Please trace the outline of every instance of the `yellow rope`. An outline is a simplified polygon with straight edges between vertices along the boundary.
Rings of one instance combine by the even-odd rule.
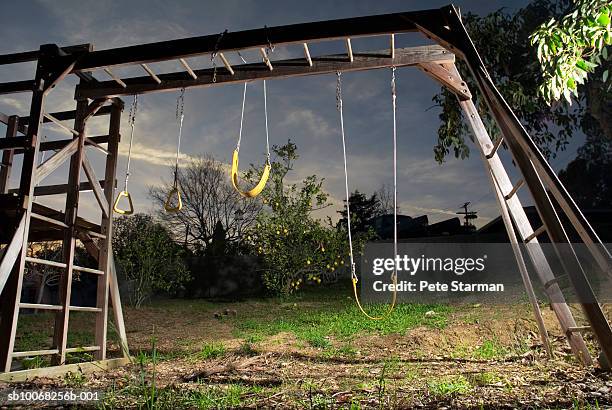
[[[385,319],[390,316],[394,309],[396,304],[397,296],[397,276],[394,271],[393,278],[393,294],[391,304],[387,311],[383,315],[379,316],[372,316],[367,313],[364,309],[360,301],[357,290],[357,281],[356,277],[352,277],[353,290],[356,302],[359,309],[366,317],[372,320],[381,320]]]

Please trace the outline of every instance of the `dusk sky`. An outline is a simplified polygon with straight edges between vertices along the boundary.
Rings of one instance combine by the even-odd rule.
[[[194,1],[60,1],[43,0],[15,2],[0,15],[1,54],[37,49],[42,43],[55,43],[62,46],[92,42],[97,50],[135,44],[268,26],[441,7],[447,1],[246,1],[228,0],[220,2]],[[442,166],[434,162],[432,149],[436,141],[439,109],[430,100],[441,88],[415,68],[408,67],[397,70],[398,104],[398,190],[401,213],[412,216],[427,214],[433,222],[452,216],[462,202],[471,201],[481,217],[475,222],[480,226],[499,215],[482,163],[476,152],[467,160],[448,159]],[[330,193],[335,206],[327,212],[332,214],[341,209],[343,194],[342,151],[335,97],[335,74],[268,81],[268,103],[271,144],[284,144],[290,137],[297,145],[300,156],[290,181],[296,181],[312,173],[325,178],[324,188]],[[392,181],[392,133],[389,70],[375,70],[343,75],[345,116],[348,144],[350,188],[369,193]],[[153,205],[147,195],[147,187],[170,179],[176,139],[175,109],[177,92],[142,95],[139,101],[130,185],[137,211],[150,211]],[[182,148],[184,165],[193,156],[208,154],[229,164],[238,134],[242,84],[221,87],[187,90]],[[241,165],[263,164],[265,145],[262,86],[259,81],[248,86],[245,123],[241,153]],[[462,10],[484,15],[502,7],[513,13],[529,1],[457,1]],[[77,78],[69,78],[49,95],[47,111],[74,109],[73,90]],[[7,114],[28,115],[30,93],[0,96],[0,111]],[[31,63],[0,67],[0,81],[33,79],[34,67]],[[131,97],[124,97],[126,107],[122,121],[121,159],[118,169],[118,187],[123,187],[123,175],[129,139],[127,115]],[[354,39],[353,48],[355,52],[388,48],[388,37],[369,40]],[[92,193],[84,193],[79,214],[97,221],[99,213]],[[312,55],[345,52],[344,43],[336,41],[311,45]],[[571,160],[580,141],[579,137],[551,163],[557,172]],[[411,33],[396,37],[396,47],[430,44],[422,35]],[[303,56],[301,46],[276,47],[271,60]],[[92,121],[88,129],[91,136],[107,133],[106,117]],[[178,61],[149,65],[158,73],[182,70]],[[45,184],[66,183],[67,167],[63,167],[47,178]],[[54,126],[46,124],[43,135],[49,140],[68,137]],[[114,69],[115,74],[126,77],[143,74],[139,67]],[[193,68],[210,67],[210,56],[188,59]],[[55,208],[64,208],[60,196],[38,199]],[[89,155],[101,171],[102,154],[88,149]],[[248,61],[261,61],[254,51],[244,54]],[[97,71],[94,76],[107,81],[105,72]],[[238,63],[238,56],[227,53],[232,63]],[[19,175],[12,175],[13,186]]]

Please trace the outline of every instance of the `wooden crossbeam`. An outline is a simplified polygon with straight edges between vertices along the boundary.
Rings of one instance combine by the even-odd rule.
[[[43,163],[37,167],[35,176],[36,184],[40,183],[42,180],[56,169],[69,158],[73,154],[77,151],[79,143],[78,139],[74,139],[74,140]]]
[[[18,93],[26,92],[30,92],[34,89],[35,84],[33,80],[24,80],[20,81],[8,82],[0,83],[0,95]]]
[[[105,199],[104,194],[96,176],[95,172],[86,154],[83,154],[82,161],[82,165],[91,187],[93,188],[94,195],[103,213],[104,217],[108,217],[109,211],[108,204]]]
[[[22,248],[23,240],[23,236],[25,228],[26,215],[24,214],[21,219],[19,224],[8,246],[4,249],[4,253],[0,259],[0,292],[1,294]]]
[[[75,130],[65,125],[58,119],[52,116],[51,114],[46,113],[45,112],[44,117],[52,122],[64,130],[76,136],[78,136],[78,132]]]
[[[97,68],[173,60],[218,52],[226,52],[252,48],[268,47],[270,41],[278,46],[291,44],[368,36],[419,31],[415,22],[431,21],[442,25],[448,12],[446,8],[438,9],[406,12],[288,25],[225,33],[220,43],[218,34],[209,35],[95,51],[83,55],[76,63],[73,72],[90,71]]]
[[[111,81],[81,84],[77,86],[76,95],[78,99],[87,98],[98,98],[104,96],[112,96],[140,94],[163,91],[174,91],[182,88],[215,86],[232,83],[243,83],[247,81],[331,73],[339,71],[353,71],[383,68],[393,65],[397,67],[410,66],[426,62],[439,63],[454,63],[455,56],[444,48],[436,45],[396,49],[395,59],[390,58],[389,50],[381,50],[362,53],[354,53],[354,63],[347,62],[346,54],[339,54],[316,57],[312,57],[313,66],[309,66],[303,58],[274,61],[274,71],[269,70],[263,63],[251,63],[234,66],[235,75],[223,72],[217,72],[216,83],[212,81],[213,69],[196,70],[198,80],[186,79],[184,72],[160,74],[161,84],[152,83],[148,76],[129,78],[124,79],[127,88],[119,87]]]
[[[54,185],[49,185],[39,186],[35,187],[34,192],[34,196],[44,196],[65,194],[67,192],[68,188],[67,184],[56,184]],[[86,191],[90,191],[93,189],[88,181],[84,181],[79,184],[79,190],[82,192]],[[15,188],[8,191],[10,193],[19,193],[19,189]],[[99,183],[103,188],[105,182],[104,180],[100,180]],[[114,185],[116,186],[116,180]]]

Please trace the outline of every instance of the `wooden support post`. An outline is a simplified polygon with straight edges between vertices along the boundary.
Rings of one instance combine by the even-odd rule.
[[[7,150],[2,152],[2,157],[0,165],[0,194],[6,193],[8,190],[13,158],[14,156],[14,150]],[[17,129],[19,121],[19,117],[15,116],[10,116],[8,121],[6,133],[6,138],[15,138],[17,133]]]
[[[105,176],[104,196],[109,212],[102,217],[101,226],[101,233],[106,236],[100,243],[98,266],[100,270],[105,273],[98,278],[96,306],[102,310],[96,315],[95,344],[101,348],[95,353],[96,359],[101,360],[105,359],[106,355],[107,328],[109,285],[110,285],[112,249],[112,231],[113,217],[112,206],[114,198],[114,186],[113,181],[115,181],[118,156],[118,148],[120,137],[120,123],[122,106],[114,105],[110,116],[108,149],[109,153],[106,159]],[[113,306],[119,302],[113,298]],[[122,350],[127,348],[127,341],[125,341],[126,347],[122,346]],[[122,316],[120,321],[123,322]]]
[[[54,346],[60,351],[54,359],[54,364],[59,365],[65,364],[67,343],[68,323],[69,319],[75,247],[76,235],[76,222],[78,211],[80,172],[84,151],[86,118],[88,105],[86,100],[77,101],[75,124],[74,129],[80,134],[74,138],[77,143],[76,151],[71,157],[68,181],[68,191],[66,196],[65,217],[64,223],[69,227],[64,230],[63,249],[63,261],[67,266],[60,279],[60,302],[62,309],[56,316],[54,331]]]
[[[20,209],[18,210],[19,220],[22,221],[21,251],[2,293],[2,299],[0,331],[0,369],[8,373],[11,369],[12,359],[19,312],[19,307],[27,254],[30,217],[34,187],[36,183],[36,162],[38,157],[39,141],[39,133],[43,119],[45,98],[51,88],[71,71],[74,65],[74,61],[59,68],[56,63],[59,53],[59,48],[54,45],[43,45],[40,49],[40,54],[36,71],[35,86],[33,90],[26,139],[27,143],[24,149],[20,186]],[[50,70],[50,67],[55,67],[56,71]],[[15,231],[20,230],[15,226]]]

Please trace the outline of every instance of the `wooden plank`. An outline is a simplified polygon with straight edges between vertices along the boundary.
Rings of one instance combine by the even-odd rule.
[[[51,116],[60,121],[66,121],[75,119],[76,114],[75,110],[68,110],[66,111],[62,111],[50,113]],[[109,115],[111,111],[111,106],[104,106],[98,110],[93,116],[98,116]],[[20,119],[22,123],[27,124],[29,120],[27,116]],[[45,118],[43,123],[48,123],[52,120]]]
[[[466,100],[472,97],[466,83],[456,74],[448,70],[442,65],[438,63],[422,63],[417,65],[417,67],[440,83],[458,96],[460,100]]]
[[[32,212],[31,214],[31,218],[32,218],[49,223],[53,224],[54,225],[59,226],[63,228],[67,228],[68,226],[62,221],[42,215]]]
[[[5,138],[0,138],[0,150],[13,151],[17,148],[23,148],[26,143],[26,141],[25,137],[19,137],[13,136],[15,137],[8,137],[8,136]]]
[[[47,350],[25,351],[13,352],[12,357],[15,358],[24,357],[35,356],[50,355],[57,354],[59,350],[55,349],[47,349]]]
[[[124,88],[126,87],[125,83],[119,78],[107,67],[106,66],[103,70],[107,73],[109,77],[113,79],[113,81],[117,83],[120,86]]]
[[[0,55],[0,65],[13,64],[34,61],[38,59],[41,54],[39,50],[35,50],[31,51],[12,53]],[[92,44],[80,44],[76,45],[63,47],[60,49],[65,53],[69,54],[86,52],[92,50]]]
[[[2,157],[0,161],[0,194],[6,193],[8,189],[14,154],[14,150],[2,152]],[[17,127],[20,119],[16,116],[11,116],[8,121],[7,128],[4,140],[10,140],[17,139],[16,135],[17,133]],[[25,141],[21,141],[22,147],[25,145]],[[1,293],[1,286],[0,291]]]
[[[459,101],[474,135],[476,144],[482,156],[491,151],[493,144],[476,108],[471,100]],[[554,284],[544,289],[551,302],[551,306],[562,328],[566,329],[576,325],[573,315],[567,304],[558,284]],[[526,249],[536,273],[542,284],[546,284],[555,278],[543,251],[536,237]],[[534,232],[518,196],[514,196],[506,201],[511,217],[518,232],[521,237],[527,237]],[[502,192],[507,192],[512,189],[512,183],[498,154],[487,160],[496,182]],[[592,361],[587,347],[581,335],[577,334],[567,335],[568,342],[573,352],[582,363],[590,365]]]
[[[73,141],[37,167],[36,172],[36,184],[38,184],[61,165],[77,151],[79,146],[79,139],[74,139]]]
[[[129,364],[132,359],[123,357],[124,358],[110,359],[99,361],[70,364],[66,365],[16,371],[8,373],[0,373],[0,381],[12,383],[32,381],[36,378],[54,378],[63,379],[68,373],[77,374],[90,374],[98,372],[104,372],[110,370]]]
[[[77,113],[74,128],[79,134],[75,137],[76,145],[75,154],[71,157],[68,181],[68,191],[66,195],[65,222],[70,228],[64,230],[64,235],[62,245],[63,257],[66,268],[61,277],[59,286],[61,303],[64,309],[56,315],[54,330],[54,345],[59,349],[59,353],[54,359],[54,364],[65,364],[69,315],[70,315],[70,307],[76,235],[76,221],[78,213],[80,171],[84,153],[86,115],[88,108],[88,100],[79,100],[77,104]]]
[[[218,54],[224,65],[230,74],[233,75],[234,73],[233,69],[231,65],[223,53],[220,53]]]
[[[11,369],[13,352],[17,327],[20,303],[27,252],[31,210],[33,201],[31,200],[36,182],[36,163],[38,158],[39,134],[43,118],[45,97],[58,81],[64,78],[73,67],[75,62],[60,64],[57,60],[59,55],[57,45],[41,45],[40,54],[35,77],[36,85],[31,100],[27,139],[30,145],[24,153],[20,183],[21,212],[25,219],[19,263],[15,265],[13,273],[5,286],[2,307],[2,319],[0,323],[0,334],[4,335],[0,340],[0,366],[8,373]],[[53,67],[54,71],[49,71],[49,67]]]
[[[397,13],[279,26],[225,33],[221,42],[218,34],[202,36],[95,51],[89,53],[81,57],[75,66],[74,71],[89,71],[99,68],[112,66],[147,63],[171,60],[219,52],[225,52],[269,46],[269,41],[276,45],[291,44],[357,37],[383,35],[416,31],[417,27],[413,21],[428,20],[443,23],[445,15],[445,9],[428,10]]]
[[[103,275],[104,273],[104,271],[97,269],[90,268],[74,265],[73,266],[73,270],[82,272],[95,274],[98,275]]]
[[[188,78],[184,72],[160,74],[161,84],[152,83],[148,76],[125,78],[126,88],[118,87],[113,81],[108,81],[96,83],[82,83],[77,86],[76,93],[77,98],[98,98],[104,96],[112,96],[140,94],[163,91],[174,91],[182,88],[207,87],[258,80],[322,74],[334,74],[339,71],[345,72],[384,68],[394,65],[398,67],[415,65],[426,62],[450,63],[454,62],[454,55],[442,47],[435,45],[396,49],[396,55],[394,59],[389,58],[389,50],[381,50],[364,53],[354,53],[354,63],[347,62],[346,54],[340,54],[312,57],[312,67],[302,58],[274,61],[274,71],[270,71],[263,63],[251,63],[234,66],[234,75],[218,71],[216,77],[216,83],[212,81],[214,69],[204,69],[195,71],[198,80]]]
[[[82,157],[82,165],[91,187],[93,188],[93,192],[96,199],[102,211],[104,218],[108,216],[110,211],[110,207],[104,196],[104,194],[100,185],[94,170],[85,152]]]
[[[66,350],[67,353],[73,353],[88,352],[97,351],[101,348],[98,346],[86,346],[82,347],[78,347],[68,348]]]
[[[67,192],[68,186],[67,184],[57,184],[55,185],[51,185],[39,186],[35,188],[34,192],[34,196],[44,196],[64,194]],[[88,181],[84,181],[79,184],[79,189],[81,192],[88,191],[93,191],[91,185]],[[17,189],[11,189],[8,193],[17,193],[20,191]],[[105,180],[101,180],[97,182],[103,187],[104,187]],[[116,186],[116,180],[114,185]]]
[[[60,150],[68,145],[74,141],[72,137],[71,139],[66,139],[50,141],[45,141],[40,143],[39,150],[40,152],[47,151],[56,151]],[[86,145],[101,144],[108,142],[108,135],[100,135],[96,136],[91,136],[87,137],[85,143]],[[23,154],[24,151],[21,149],[14,150],[15,154]]]
[[[100,350],[95,353],[98,360],[103,360],[106,356],[107,333],[108,323],[108,312],[109,290],[111,282],[112,236],[113,214],[111,210],[114,197],[114,190],[110,182],[105,185],[104,192],[104,198],[108,206],[109,211],[106,215],[102,217],[101,226],[101,233],[104,237],[100,243],[100,247],[98,263],[99,270],[104,273],[98,277],[96,300],[96,306],[102,310],[96,316],[95,339],[96,345],[100,346]],[[118,150],[120,135],[121,107],[116,105],[111,114],[109,125],[109,141],[108,146],[109,154],[106,159],[105,170],[105,181],[115,181],[118,158]],[[113,299],[113,305],[115,309],[115,314],[120,313],[121,326],[123,326],[123,318],[119,299]],[[127,340],[125,340],[125,349],[122,345],[122,350],[127,349]],[[124,351],[124,355],[129,355],[128,351]],[[119,303],[118,312],[115,305]],[[117,314],[114,319],[117,321]]]
[[[49,120],[53,123],[67,132],[74,135],[74,136],[78,136],[78,132],[75,130],[66,126],[59,120],[51,115],[51,114],[46,113],[45,112],[44,117]]]
[[[71,306],[68,308],[72,311],[89,312],[98,313],[102,310],[99,308],[94,307],[78,306]]]
[[[43,304],[37,303],[20,303],[19,306],[23,309],[47,310],[54,310],[58,311],[63,309],[64,308],[60,305]]]
[[[1,294],[14,267],[22,247],[25,225],[25,215],[22,215],[21,219],[9,244],[4,250],[4,252],[0,260],[0,294]]]
[[[114,258],[111,254],[110,259],[110,268],[109,272],[110,288],[110,293],[113,309],[114,318],[117,334],[118,332],[121,347],[124,357],[129,357],[129,349],[123,314],[118,282],[118,278],[114,261]]]
[[[34,80],[24,80],[22,81],[17,81],[0,83],[0,95],[4,95],[9,94],[27,92],[32,92],[33,88],[35,84]]]
[[[62,268],[66,268],[67,264],[65,263],[48,260],[32,257],[26,257],[26,262],[34,263],[37,264],[41,264],[54,267]]]

